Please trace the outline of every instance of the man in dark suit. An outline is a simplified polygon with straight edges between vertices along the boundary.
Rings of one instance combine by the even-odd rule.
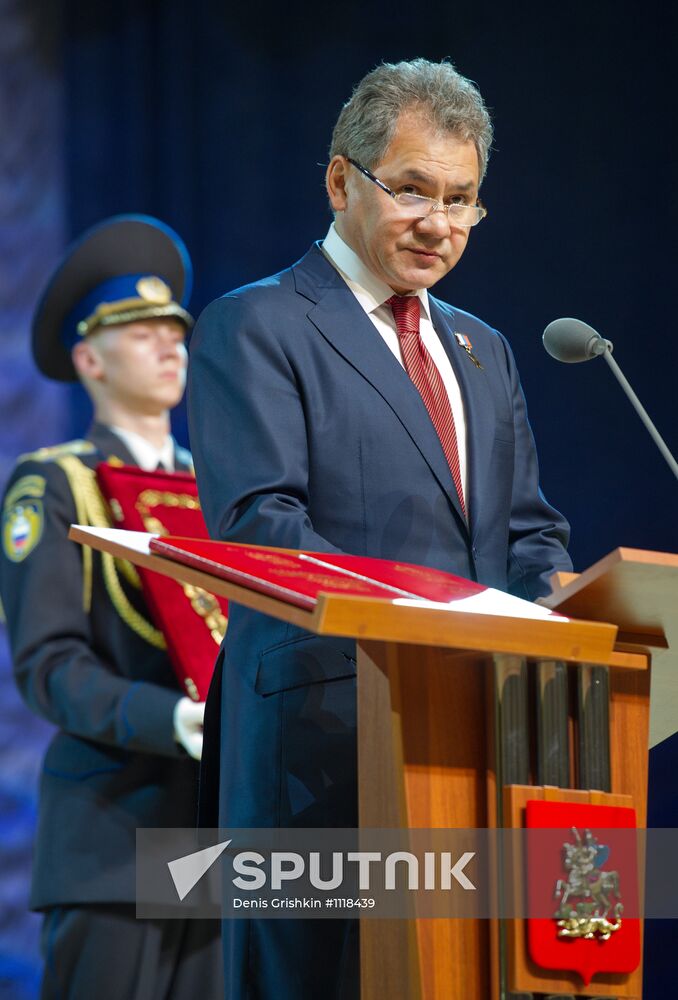
[[[417,61],[379,67],[362,80],[337,119],[325,184],[335,219],[325,239],[289,270],[223,296],[204,311],[191,342],[189,420],[201,501],[211,535],[223,540],[396,559],[446,570],[531,600],[548,592],[551,572],[571,567],[565,549],[568,525],[540,493],[534,443],[515,364],[506,339],[479,319],[433,298],[427,291],[460,260],[473,226],[487,214],[477,198],[491,142],[491,124],[479,92],[450,65]],[[203,799],[219,799],[221,827],[356,825],[355,650],[350,640],[324,638],[235,606],[208,704]],[[227,996],[267,998],[355,997],[357,986],[355,921],[225,922]],[[221,427],[230,426],[229,449],[223,449]]]
[[[222,996],[219,927],[215,921],[137,920],[135,916],[135,834],[138,827],[192,827],[195,822],[203,707],[182,696],[169,662],[163,637],[151,623],[132,567],[68,541],[70,523],[108,526],[108,514],[93,471],[100,461],[182,471],[192,469],[191,455],[170,436],[169,411],[183,396],[186,364],[185,333],[193,322],[184,305],[190,294],[190,262],[182,241],[167,226],[146,216],[111,218],[88,232],[69,250],[38,305],[33,324],[33,355],[44,374],[63,381],[79,378],[92,399],[96,419],[85,438],[21,457],[4,493],[0,584],[18,686],[29,707],[58,727],[44,758],[31,899],[33,907],[44,911],[42,1000],[132,1000]]]

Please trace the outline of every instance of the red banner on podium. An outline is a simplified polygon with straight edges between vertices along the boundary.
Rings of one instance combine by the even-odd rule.
[[[192,699],[203,701],[206,697],[220,643],[226,630],[228,617],[228,601],[204,590],[137,567],[146,601],[154,621],[165,637],[169,656],[182,687]],[[101,463],[96,470],[100,488],[110,507],[113,521],[119,528],[149,532],[159,536],[179,534],[207,540],[208,534],[200,508],[195,478],[187,473],[148,472],[136,467]]]

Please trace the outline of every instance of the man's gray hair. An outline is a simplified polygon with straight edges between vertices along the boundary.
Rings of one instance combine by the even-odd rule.
[[[365,76],[357,85],[350,99],[342,109],[333,132],[329,156],[342,155],[354,159],[369,169],[375,168],[383,158],[393,138],[399,117],[403,112],[412,111],[435,130],[443,134],[451,134],[463,141],[473,141],[477,149],[481,181],[485,173],[492,140],[492,126],[489,113],[475,84],[457,72],[449,61],[433,62],[419,58],[393,64],[383,63]]]

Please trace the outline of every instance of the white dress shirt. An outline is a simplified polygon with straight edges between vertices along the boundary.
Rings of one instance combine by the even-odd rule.
[[[122,440],[135,460],[138,466],[146,471],[155,471],[160,462],[166,471],[173,473],[175,469],[174,458],[174,442],[172,436],[168,434],[162,447],[158,449],[145,438],[135,432],[115,426],[111,426],[111,430]]]
[[[323,251],[344,279],[369,318],[398,362],[404,367],[393,311],[385,302],[395,293],[388,285],[372,273],[353,250],[340,237],[333,222],[322,245]],[[413,292],[420,300],[420,335],[441,376],[448,395],[454,419],[460,463],[461,478],[465,501],[467,496],[467,450],[465,414],[459,385],[447,354],[434,328],[430,315],[430,306],[426,288]]]

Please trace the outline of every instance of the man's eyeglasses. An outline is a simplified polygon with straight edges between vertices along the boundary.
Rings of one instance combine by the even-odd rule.
[[[456,203],[447,204],[425,196],[405,192],[397,193],[390,188],[370,171],[352,158],[345,157],[357,170],[374,183],[397,203],[404,213],[414,220],[424,218],[438,211],[445,211],[451,224],[467,228],[477,225],[487,214],[487,210],[480,202],[474,206]]]

